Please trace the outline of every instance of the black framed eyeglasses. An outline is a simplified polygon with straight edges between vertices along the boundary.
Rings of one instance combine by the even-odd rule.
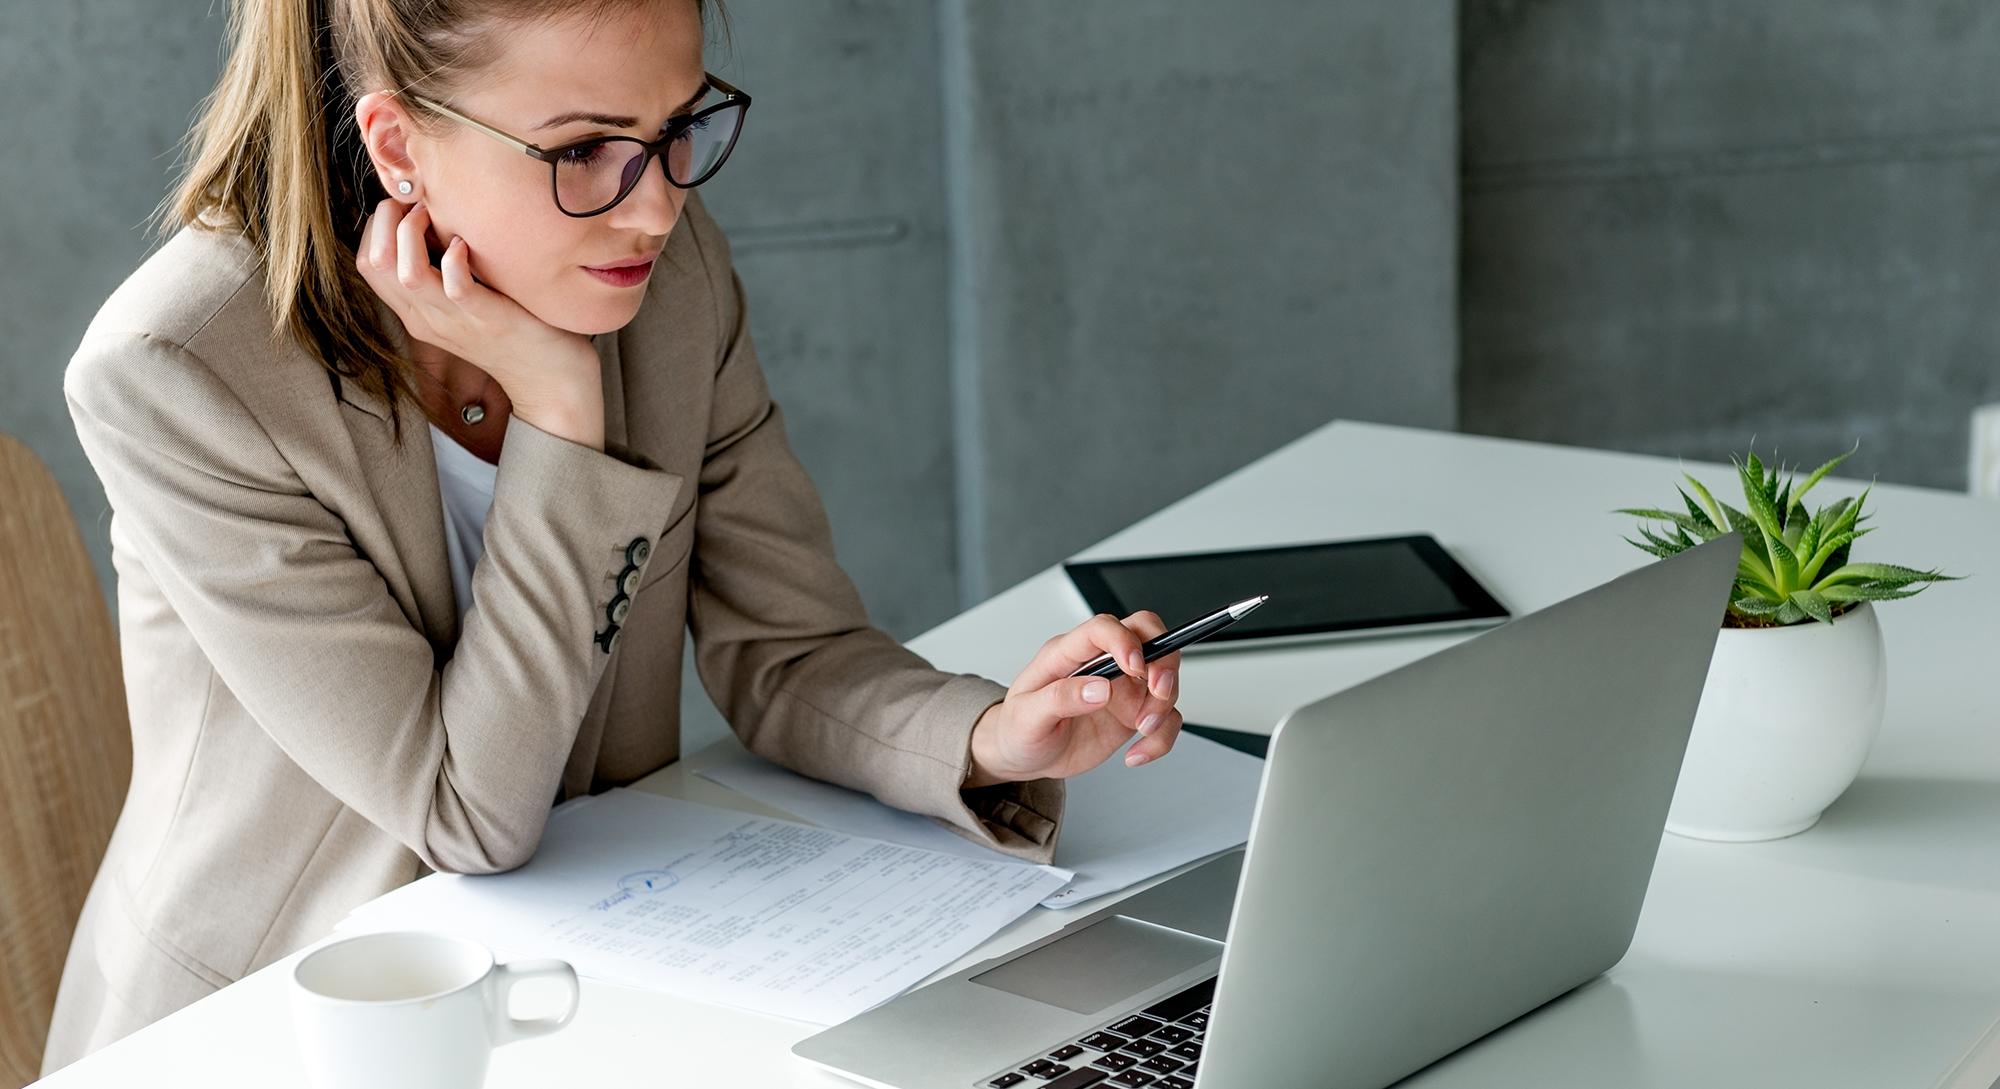
[[[551,166],[553,196],[559,210],[570,217],[583,218],[604,214],[627,197],[656,155],[664,163],[666,179],[677,188],[692,189],[713,177],[727,159],[740,133],[751,97],[709,73],[703,73],[708,88],[725,96],[721,100],[669,119],[658,140],[648,141],[628,136],[593,137],[552,148],[542,148],[428,98],[410,95],[414,102],[479,131]]]

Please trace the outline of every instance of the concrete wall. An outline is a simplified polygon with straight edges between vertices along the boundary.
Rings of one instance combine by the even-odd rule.
[[[1140,0],[947,2],[946,95],[962,106],[947,137],[961,238],[957,259],[965,586],[972,599],[1004,587],[1336,416],[1445,427],[1454,425],[1455,12],[1440,0],[1258,0],[1252,3]]]
[[[944,203],[935,8],[929,3],[807,4],[736,0],[727,4],[729,36],[709,50],[709,67],[754,97],[745,133],[725,170],[704,188],[704,200],[727,232],[749,303],[752,334],[775,396],[783,406],[794,447],[826,500],[838,557],[859,588],[876,625],[900,637],[911,637],[958,612],[957,536],[947,292],[949,230]],[[722,735],[727,726],[695,678],[691,644],[686,650],[681,714],[684,752]]]
[[[61,392],[62,370],[94,312],[151,248],[144,224],[173,181],[176,145],[194,109],[218,77],[224,22],[221,5],[158,5],[139,0],[77,0],[60,4],[0,3],[0,96],[9,140],[21,142],[0,159],[0,192],[7,196],[0,230],[0,429],[24,441],[50,468],[62,485],[108,589],[111,580],[103,493],[76,440]]]
[[[1757,445],[1808,462],[1863,442],[1852,470],[1892,480],[1963,488],[1970,406],[2000,398],[2000,264],[1992,244],[2000,215],[2000,7],[1978,0],[1565,0],[1462,0],[1463,134],[1462,425],[1468,430],[1708,459]]]
[[[947,287],[948,230],[938,139],[941,128],[934,5],[927,3],[831,4],[736,0],[727,4],[730,34],[708,52],[710,67],[754,96],[744,135],[725,170],[703,189],[704,200],[728,233],[749,303],[753,337],[797,449],[827,501],[840,560],[861,587],[875,623],[898,635],[913,635],[958,612]]]

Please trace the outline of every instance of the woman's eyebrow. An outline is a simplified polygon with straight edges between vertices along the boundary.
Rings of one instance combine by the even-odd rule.
[[[586,111],[568,111],[557,115],[534,127],[533,131],[539,131],[578,121],[614,128],[631,128],[639,126],[639,119],[635,117],[610,115]],[[693,96],[672,112],[677,114],[689,109],[702,100],[710,91],[710,86],[705,80],[696,90]]]

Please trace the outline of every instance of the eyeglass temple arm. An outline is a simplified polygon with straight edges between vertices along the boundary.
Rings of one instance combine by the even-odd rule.
[[[412,95],[413,101],[447,116],[458,122],[476,129],[530,156],[539,157],[544,153],[544,149],[528,143],[433,100]]]
[[[750,97],[738,89],[710,73],[704,72],[704,76],[710,87],[720,91],[729,96],[740,98],[747,102]]]
[[[492,126],[457,111],[437,101],[422,96],[410,95],[413,101],[482,132],[532,157],[546,158],[548,154],[545,149],[521,140]],[[704,76],[710,86],[726,95],[739,98],[747,105],[749,96],[714,75],[705,72]]]

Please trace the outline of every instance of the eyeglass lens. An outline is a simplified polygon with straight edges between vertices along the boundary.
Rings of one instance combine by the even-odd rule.
[[[648,154],[643,144],[631,139],[611,138],[566,150],[554,165],[556,198],[564,210],[572,214],[588,214],[603,210],[635,186]],[[718,168],[732,146],[744,112],[740,106],[731,105],[705,113],[686,124],[661,154],[670,178],[681,187],[691,187],[703,181]]]

